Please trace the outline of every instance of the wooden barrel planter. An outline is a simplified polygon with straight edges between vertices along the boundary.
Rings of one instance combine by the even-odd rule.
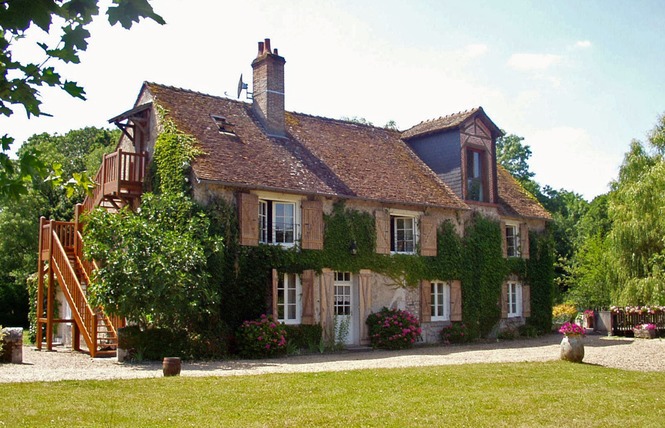
[[[165,377],[170,376],[178,376],[181,371],[181,358],[177,357],[163,357],[163,374]]]

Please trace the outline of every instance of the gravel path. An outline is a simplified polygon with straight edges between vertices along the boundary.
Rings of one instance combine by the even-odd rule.
[[[337,371],[365,369],[484,363],[550,361],[559,359],[560,334],[552,334],[540,338],[456,346],[423,347],[406,351],[348,351],[332,354],[315,354],[265,360],[242,360],[199,362],[183,362],[181,376],[218,376],[305,372]],[[162,376],[161,362],[154,362],[137,364],[119,363],[113,358],[90,358],[86,355],[61,348],[54,352],[36,351],[35,347],[23,347],[23,365],[0,364],[0,383],[14,382],[105,379],[150,378]],[[617,338],[589,334],[585,340],[585,363],[627,370],[648,371],[665,371],[665,339],[650,340]]]

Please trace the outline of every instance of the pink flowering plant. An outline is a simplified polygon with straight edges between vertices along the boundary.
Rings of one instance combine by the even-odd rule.
[[[441,340],[444,344],[463,343],[467,342],[471,339],[469,334],[468,329],[464,323],[460,322],[454,322],[450,325],[445,327],[441,330],[440,335]]]
[[[652,323],[649,323],[645,324],[641,324],[636,326],[635,329],[640,330],[644,330],[651,331],[656,330],[656,325]]]
[[[287,333],[284,325],[276,321],[273,317],[263,314],[259,319],[250,321],[244,321],[237,331],[237,342],[240,355],[247,358],[266,358],[285,354],[287,347]]]
[[[369,328],[369,333],[371,344],[375,348],[394,350],[411,348],[422,332],[417,318],[407,311],[396,309],[389,309],[385,307],[378,312],[370,314],[365,322]]]
[[[581,326],[577,324],[569,322],[565,322],[559,330],[559,332],[567,336],[574,335],[580,335],[584,336],[586,332],[584,328]]]

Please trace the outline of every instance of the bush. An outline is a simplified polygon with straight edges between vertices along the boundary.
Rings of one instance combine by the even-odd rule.
[[[441,330],[440,335],[441,341],[446,344],[463,343],[469,342],[471,339],[468,329],[464,323],[460,322],[454,322],[450,325],[445,327]]]
[[[313,325],[284,325],[286,331],[289,344],[299,350],[307,350],[312,352],[318,349],[319,343],[321,342],[322,332],[322,328],[320,324]]]
[[[265,358],[285,354],[287,347],[287,332],[285,326],[274,320],[272,316],[266,316],[264,313],[259,319],[252,321],[245,321],[239,328],[236,337],[240,355],[247,358]]]
[[[368,316],[366,323],[369,328],[369,332],[371,343],[373,348],[388,349],[392,350],[409,348],[413,346],[422,331],[416,317],[406,311],[395,309],[389,309],[385,307],[377,313],[373,313]]]
[[[568,304],[560,304],[552,307],[552,313],[553,323],[562,324],[566,322],[573,322],[578,312],[574,305]]]

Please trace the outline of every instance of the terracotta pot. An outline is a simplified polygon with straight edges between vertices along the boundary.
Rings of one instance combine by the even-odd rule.
[[[176,376],[180,374],[181,370],[181,359],[178,357],[164,357],[163,362],[163,372],[164,376]]]
[[[584,346],[583,339],[581,335],[566,335],[563,339],[560,346],[561,351],[560,355],[562,360],[573,362],[582,362],[584,355]]]

